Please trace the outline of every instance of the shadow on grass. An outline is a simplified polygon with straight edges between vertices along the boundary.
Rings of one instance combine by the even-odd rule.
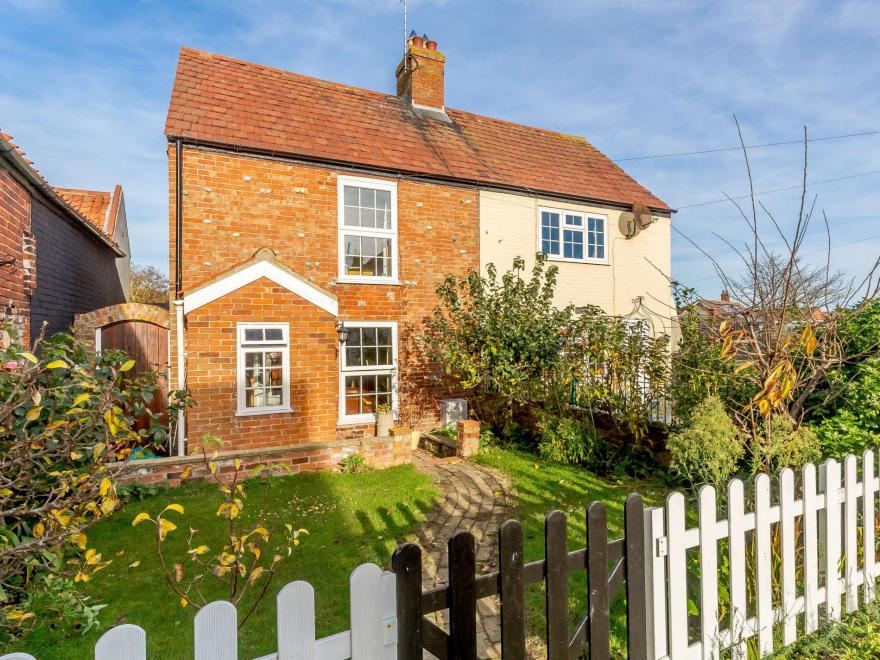
[[[423,512],[431,508],[437,493],[429,478],[407,465],[355,475],[316,473],[274,478],[269,489],[270,526],[291,525],[309,530],[290,556],[282,562],[266,596],[240,633],[239,649],[242,657],[254,657],[276,651],[275,594],[293,580],[308,580],[316,591],[316,631],[319,637],[348,629],[348,579],[351,571],[360,563],[371,562],[387,568],[397,540],[414,528]],[[133,623],[146,629],[149,658],[176,659],[192,656],[194,608],[182,608],[166,584],[154,551],[155,530],[145,523],[133,528],[130,521],[142,510],[154,515],[170,503],[182,504],[184,515],[168,514],[179,527],[167,537],[166,560],[172,565],[176,561],[190,568],[186,553],[187,528],[199,529],[198,540],[218,552],[228,530],[225,520],[215,515],[220,502],[215,486],[200,484],[164,491],[143,500],[131,502],[121,511],[89,531],[90,542],[114,563],[83,588],[95,603],[107,603],[99,617],[104,629],[76,636],[49,621],[39,621],[34,633],[11,650],[25,650],[44,660],[93,657],[93,647],[103,630],[118,623]],[[250,507],[258,508],[263,493],[250,481],[243,520],[252,521]],[[239,606],[240,613],[248,610],[252,601],[246,597]],[[211,599],[225,597],[219,588],[209,593]]]

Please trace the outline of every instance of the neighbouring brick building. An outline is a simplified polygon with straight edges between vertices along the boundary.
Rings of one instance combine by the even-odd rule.
[[[433,42],[414,37],[397,71],[397,95],[377,93],[186,48],[181,51],[167,119],[170,197],[170,277],[178,331],[172,333],[173,381],[189,387],[199,404],[187,413],[186,435],[191,443],[207,433],[219,436],[234,450],[361,442],[375,435],[376,410],[387,404],[404,424],[428,427],[438,422],[438,398],[445,396],[437,368],[425,356],[418,338],[436,303],[435,286],[448,275],[464,275],[496,259],[500,269],[510,267],[507,251],[527,257],[541,250],[560,262],[565,294],[578,304],[595,303],[624,316],[640,294],[670,299],[667,283],[644,262],[649,255],[659,270],[670,265],[669,209],[582,138],[529,127],[447,108],[444,99],[444,57]]]
[[[35,340],[45,323],[46,336],[69,330],[75,315],[127,300],[128,289],[129,248],[124,204],[121,187],[110,193],[55,188],[49,184],[7,134],[0,133],[0,297],[0,319],[13,325],[25,342]]]

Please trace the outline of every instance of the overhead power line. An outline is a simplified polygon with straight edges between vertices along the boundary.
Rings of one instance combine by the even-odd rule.
[[[735,151],[742,151],[742,146],[715,148],[694,151],[644,155],[611,159],[615,162],[623,162],[653,159],[683,157]],[[808,138],[807,142],[816,142],[868,136],[880,135],[880,129],[860,132],[813,138]],[[745,149],[754,149],[803,144],[803,139],[783,141],[752,145],[746,145]]]
[[[865,176],[880,174],[880,170],[873,170],[865,172],[859,173],[829,179],[807,182],[807,186],[813,186],[852,179]],[[675,207],[679,210],[717,204],[734,200],[747,199],[752,196],[749,194],[735,196],[709,201]],[[754,193],[755,197],[774,193],[801,189],[804,184],[800,184],[792,186]]]

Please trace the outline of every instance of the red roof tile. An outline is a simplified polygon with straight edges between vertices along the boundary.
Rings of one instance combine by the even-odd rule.
[[[348,163],[406,173],[628,205],[639,201],[656,210],[670,210],[667,206],[581,137],[526,126],[447,108],[450,123],[415,112],[407,102],[395,96],[344,85],[183,47],[180,56],[164,132],[169,136],[325,161]]]
[[[107,192],[60,188],[56,188],[57,192],[78,212],[83,216],[95,227],[106,234],[108,221],[107,214],[111,199],[111,194]]]

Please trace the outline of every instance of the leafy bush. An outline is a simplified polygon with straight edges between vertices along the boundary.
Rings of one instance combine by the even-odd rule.
[[[553,298],[558,269],[554,266],[546,267],[546,257],[539,253],[528,279],[524,279],[525,261],[520,257],[515,258],[512,268],[499,278],[494,264],[487,265],[485,277],[472,270],[465,278],[447,277],[436,290],[439,301],[424,337],[430,357],[439,362],[458,386],[466,390],[479,418],[500,432],[511,420],[517,405],[538,399],[547,373],[566,371],[563,359],[567,333],[574,319],[573,305],[560,309],[555,306]]]
[[[33,353],[14,343],[0,349],[0,550],[0,641],[23,635],[39,617],[85,622],[91,621],[99,608],[75,593],[74,584],[87,581],[111,562],[89,546],[86,528],[117,510],[116,480],[126,469],[125,459],[133,446],[148,444],[156,437],[166,437],[160,421],[153,418],[153,427],[138,433],[132,429],[137,418],[150,415],[147,405],[158,388],[156,373],[148,372],[132,379],[126,376],[135,363],[120,352],[107,350],[95,358],[83,344],[66,335],[57,335],[49,340],[37,342]]]
[[[805,463],[817,461],[821,456],[820,446],[815,432],[807,426],[796,427],[787,415],[775,414],[765,421],[762,431],[752,443],[752,472],[767,472],[774,473],[786,467],[801,468]]]
[[[721,486],[736,472],[744,454],[744,439],[740,431],[727,414],[721,401],[716,395],[706,399],[694,408],[689,422],[685,428],[671,435],[667,442],[667,447],[671,454],[673,467],[693,485],[705,483]]]
[[[875,448],[880,444],[880,357],[870,354],[871,349],[880,345],[880,303],[874,303],[850,321],[845,327],[847,361],[843,366],[830,374],[827,383],[814,398],[812,410],[807,419],[817,433],[824,456],[841,457],[848,453],[861,454],[864,450]]]
[[[339,463],[340,471],[347,474],[352,474],[361,473],[369,470],[369,466],[367,465],[363,456],[357,453],[351,453],[341,459]]]
[[[564,417],[546,412],[541,412],[538,423],[540,434],[538,449],[541,456],[557,462],[568,464],[586,464],[595,463],[601,457],[597,455],[604,446],[604,442],[595,427],[586,419],[580,419],[573,417]]]

